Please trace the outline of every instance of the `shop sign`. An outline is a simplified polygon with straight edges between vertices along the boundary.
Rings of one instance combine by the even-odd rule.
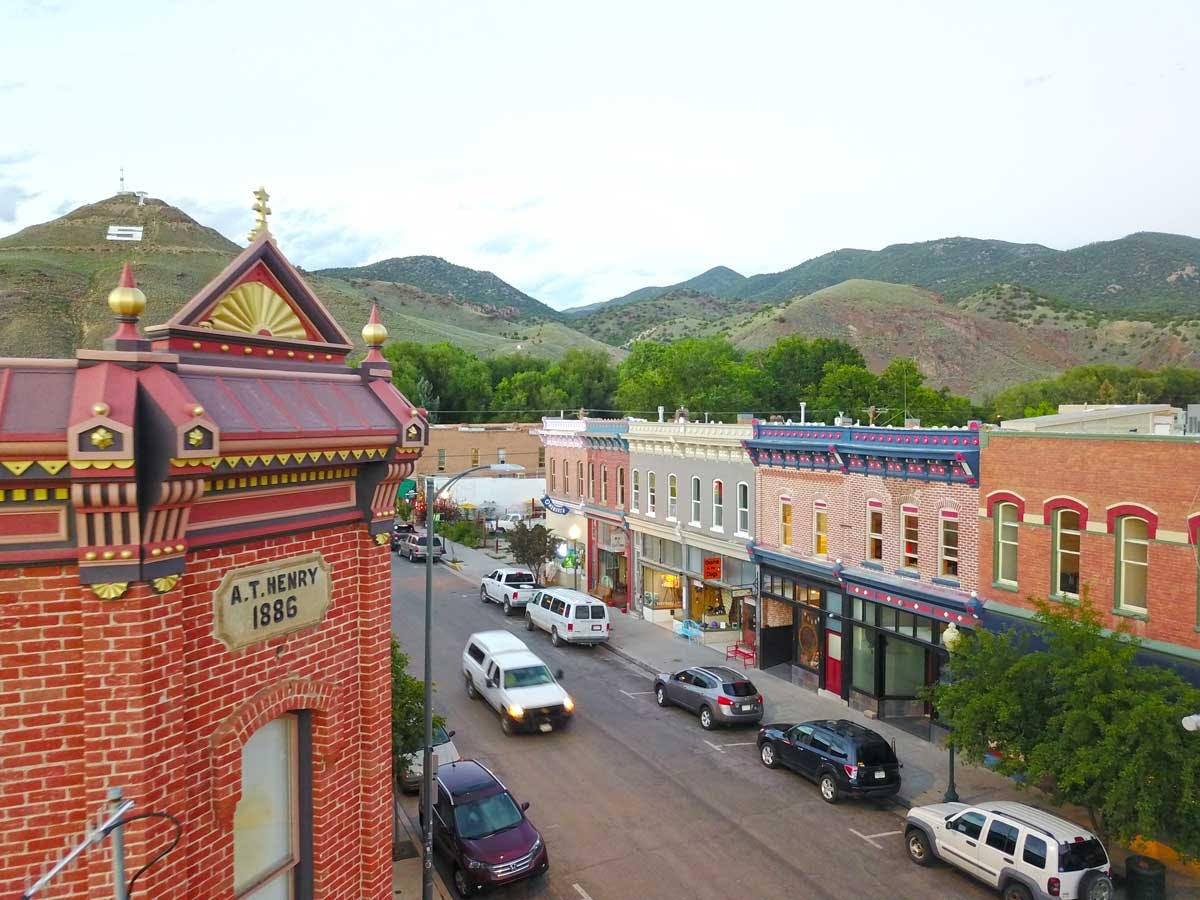
[[[705,557],[703,560],[703,576],[705,580],[720,581],[722,576],[722,560],[720,556],[714,557]]]
[[[318,551],[304,555],[231,570],[226,573],[214,595],[214,636],[232,650],[238,650],[259,642],[314,626],[322,621],[331,602],[332,592],[328,565]]]
[[[547,495],[544,495],[540,501],[544,508],[559,515],[567,515],[572,511],[568,505],[555,501]]]

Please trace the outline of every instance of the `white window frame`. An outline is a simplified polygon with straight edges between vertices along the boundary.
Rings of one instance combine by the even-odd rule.
[[[699,476],[693,476],[690,481],[691,491],[690,505],[691,519],[689,524],[697,527],[701,526],[702,505],[701,490],[701,480]]]
[[[813,504],[812,529],[812,552],[814,556],[825,558],[829,557],[828,524],[828,507],[826,501],[816,500]],[[824,550],[820,550],[820,542],[823,537],[825,546]],[[824,522],[824,527],[820,527],[822,518]]]
[[[678,492],[678,485],[676,473],[669,473],[668,478],[668,498],[667,513],[666,517],[668,521],[677,521]]]
[[[749,486],[747,482],[742,481],[737,483],[735,500],[737,508],[736,535],[749,538],[749,528],[750,520],[749,511],[750,501]]]
[[[712,522],[711,531],[724,532],[724,485],[722,479],[714,479],[712,483]]]
[[[584,476],[584,463],[581,461],[577,461],[576,470],[577,491],[578,495],[581,500],[585,497]]]
[[[647,476],[647,507],[646,514],[649,516],[656,516],[656,503],[657,499],[656,494],[657,489],[656,480],[656,471],[648,471]]]
[[[1146,614],[1148,610],[1148,591],[1149,536],[1149,524],[1147,520],[1138,515],[1126,515],[1116,518],[1114,531],[1116,542],[1116,563],[1117,567],[1115,591],[1116,609],[1139,614]],[[1126,597],[1127,567],[1140,567],[1144,570],[1143,581],[1146,593],[1138,602],[1132,602]],[[1125,533],[1128,524],[1137,521],[1145,527],[1145,537],[1130,537]],[[1131,546],[1142,547],[1143,560],[1128,559],[1128,551]]]
[[[617,504],[623,509],[625,505],[625,468],[622,466],[617,466]]]
[[[866,553],[866,560],[871,562],[882,563],[884,558],[884,511],[881,503],[877,505],[872,505],[871,501],[868,501],[866,523],[866,536],[867,540]],[[878,542],[879,556],[874,556],[874,543]],[[879,526],[879,530],[875,532],[873,525],[877,516]]]
[[[918,507],[907,505],[901,507],[900,518],[900,558],[901,568],[908,571],[918,571],[920,561],[920,516]],[[915,533],[912,543],[913,553],[909,552],[909,539],[907,527],[907,521],[910,517],[913,521]]]
[[[1075,555],[1077,562],[1076,569],[1082,581],[1082,571],[1081,567],[1083,520],[1078,511],[1070,507],[1061,507],[1054,509],[1052,516],[1052,564],[1051,568],[1052,588],[1052,597],[1079,600],[1079,592],[1061,591],[1062,561],[1064,556]],[[1079,551],[1063,550],[1061,544],[1064,533],[1076,536],[1078,540]],[[1072,514],[1076,516],[1078,527],[1073,529],[1064,528],[1061,517],[1065,514]]]
[[[589,461],[587,471],[587,479],[588,499],[593,500],[595,499],[595,464]]]
[[[549,471],[550,493],[557,493],[557,461],[555,458],[551,458],[549,462],[550,464]]]
[[[505,448],[501,447],[497,449],[497,462],[503,465],[506,461],[506,452]]]
[[[993,508],[994,514],[993,579],[996,583],[1014,587],[1018,586],[1019,568],[1019,509],[1016,503],[1007,501],[996,503]],[[1004,570],[1004,549],[1007,545],[1013,547],[1013,571],[1010,578]],[[1005,531],[1010,526],[1014,535],[1011,539],[1005,536]],[[1005,523],[1006,510],[1011,511],[1011,522]]]
[[[607,505],[609,493],[608,490],[608,468],[606,464],[601,464],[601,502]]]
[[[638,469],[631,469],[631,505],[630,507],[632,512],[640,512],[640,474]]]
[[[957,514],[950,511],[942,510],[939,517],[939,576],[943,578],[958,580],[959,576],[958,569],[960,561],[959,556],[961,534],[959,528],[959,520]],[[955,537],[955,547],[951,550],[946,542],[947,526],[952,524]],[[954,573],[947,572],[948,564],[953,564]]]
[[[794,537],[794,507],[790,496],[780,496],[780,547],[790,550]]]

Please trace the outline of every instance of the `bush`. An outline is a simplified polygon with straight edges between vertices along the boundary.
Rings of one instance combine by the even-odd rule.
[[[481,529],[478,523],[468,520],[462,520],[450,523],[442,522],[438,524],[437,531],[445,540],[461,544],[470,548],[477,548],[482,544]]]

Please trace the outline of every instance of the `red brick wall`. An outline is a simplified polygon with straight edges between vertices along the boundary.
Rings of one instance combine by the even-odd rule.
[[[584,463],[584,500],[587,495],[587,461],[585,448],[571,448],[549,445],[546,449],[547,481],[548,491],[552,496],[577,503],[581,498],[577,488],[576,465],[579,461]],[[552,489],[549,475],[550,459],[557,459],[557,477]],[[564,471],[569,473],[569,482],[565,483],[563,479]]]
[[[1032,609],[1032,597],[1045,598],[1051,589],[1051,528],[1043,524],[1044,502],[1059,495],[1074,498],[1088,507],[1088,530],[1081,535],[1080,582],[1097,608],[1105,614],[1106,628],[1125,626],[1141,637],[1200,649],[1197,616],[1197,564],[1194,546],[1187,545],[1188,517],[1200,512],[1200,445],[1193,442],[1041,436],[991,437],[981,455],[980,507],[986,512],[988,495],[1000,490],[1015,493],[1025,501],[1025,519],[1018,527],[1018,588],[1016,592],[993,586],[993,520],[985,515],[980,520],[980,597]],[[1115,537],[1108,533],[1107,508],[1121,503],[1144,506],[1158,515],[1156,540],[1150,543],[1148,575],[1148,621],[1113,615],[1115,578]]]
[[[958,581],[965,591],[974,589],[978,575],[978,523],[975,518],[979,503],[977,489],[964,485],[895,480],[880,477],[758,467],[756,480],[757,500],[756,541],[763,546],[781,548],[781,495],[792,498],[792,545],[785,550],[804,556],[814,555],[814,505],[817,500],[826,502],[828,551],[829,561],[840,559],[847,565],[860,565],[867,552],[868,500],[875,499],[883,502],[883,565],[889,573],[901,568],[901,540],[900,507],[910,503],[918,507],[919,537],[918,549],[919,573],[924,580],[940,576],[940,522],[942,510],[958,511]]]
[[[593,463],[595,480],[593,496],[595,504],[615,511],[628,511],[629,489],[628,454],[617,450],[595,450],[588,453],[587,461]],[[618,478],[617,473],[619,469],[625,469],[625,493],[624,504],[618,503]],[[602,491],[602,466],[608,466],[608,500],[604,503]]]
[[[287,709],[314,708],[314,869],[318,897],[377,898],[389,895],[390,864],[388,639],[390,612],[389,554],[369,539],[364,526],[323,530],[194,553],[176,588],[161,596],[139,584],[118,601],[99,601],[79,586],[72,569],[28,569],[0,575],[3,672],[0,707],[5,733],[0,768],[0,896],[16,896],[64,846],[65,835],[81,834],[103,801],[105,786],[119,784],[138,804],[135,811],[167,810],[184,822],[182,844],[137,883],[147,897],[231,898],[233,869],[231,816],[240,782],[240,746],[255,728]],[[213,637],[212,593],[227,569],[320,550],[330,564],[334,599],[321,626],[231,653]],[[78,897],[86,880],[89,898],[111,897],[109,852],[94,849],[42,898]],[[171,830],[163,824],[130,827],[129,864],[162,845]]]

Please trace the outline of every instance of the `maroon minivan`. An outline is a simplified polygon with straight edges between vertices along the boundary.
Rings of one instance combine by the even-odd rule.
[[[545,872],[549,866],[548,854],[539,832],[525,816],[529,803],[517,803],[507,789],[491,771],[476,760],[462,760],[437,768],[433,816],[434,849],[443,852],[453,865],[452,880],[459,895],[465,898],[486,887],[505,884]]]

